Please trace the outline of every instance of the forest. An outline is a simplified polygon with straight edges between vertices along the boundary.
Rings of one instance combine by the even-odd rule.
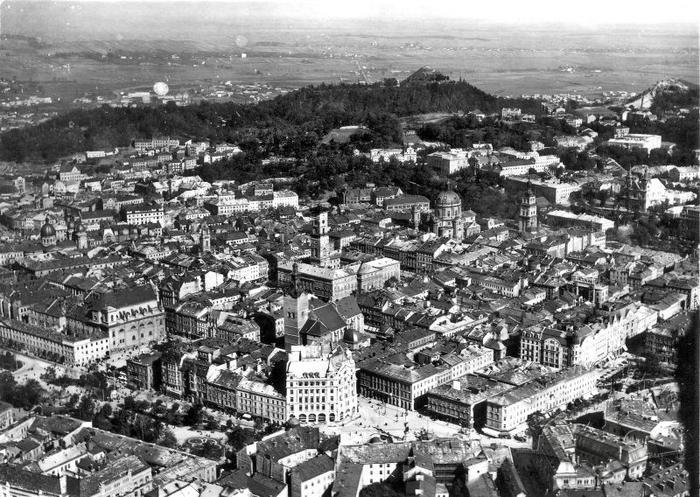
[[[128,146],[134,138],[167,135],[188,139],[206,139],[216,142],[243,142],[254,140],[272,145],[282,154],[294,152],[309,145],[332,128],[345,125],[364,123],[379,135],[390,138],[397,122],[396,117],[432,112],[456,112],[478,108],[485,112],[497,112],[503,106],[521,107],[524,112],[539,114],[541,110],[539,102],[527,99],[505,99],[490,95],[463,81],[429,82],[422,85],[401,86],[385,83],[370,85],[351,84],[310,86],[257,104],[209,103],[180,107],[173,105],[130,108],[112,108],[104,105],[101,109],[71,111],[34,127],[7,131],[0,136],[0,161],[53,161],[80,151]]]

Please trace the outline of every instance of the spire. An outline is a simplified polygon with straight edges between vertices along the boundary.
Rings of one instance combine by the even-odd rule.
[[[300,294],[298,276],[298,263],[294,262],[292,269],[291,278],[291,283],[292,287],[290,292],[290,296],[294,298],[298,298]]]

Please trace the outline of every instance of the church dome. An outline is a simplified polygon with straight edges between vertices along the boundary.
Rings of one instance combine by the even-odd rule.
[[[459,205],[462,203],[461,199],[457,193],[451,190],[447,190],[440,193],[437,198],[436,203],[436,207],[451,207]]]
[[[57,234],[53,225],[49,223],[48,218],[42,228],[41,226],[40,235],[43,238],[53,237]]]

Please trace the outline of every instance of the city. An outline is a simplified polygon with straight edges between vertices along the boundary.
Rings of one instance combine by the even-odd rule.
[[[700,304],[700,152],[698,84],[672,74],[637,88],[611,88],[597,97],[547,89],[496,96],[447,70],[417,64],[411,73],[365,81],[290,86],[229,76],[181,84],[199,88],[196,99],[171,79],[109,97],[92,94],[58,107],[34,82],[0,73],[3,92],[0,160],[0,495],[11,497],[386,497],[676,497],[696,495],[698,430],[697,333]],[[205,52],[170,59],[185,64],[214,57]],[[557,71],[575,77],[582,64],[561,64]],[[0,48],[11,52],[18,38],[0,39]],[[237,38],[238,50],[256,51],[245,39]]]

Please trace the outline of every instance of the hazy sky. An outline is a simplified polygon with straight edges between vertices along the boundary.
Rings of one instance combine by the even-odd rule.
[[[510,23],[562,22],[586,25],[595,25],[613,23],[700,23],[700,0],[507,0],[220,0],[225,3],[239,5],[242,14],[270,15],[274,17],[287,17],[317,19],[371,18],[375,20],[386,19],[387,24],[396,19],[469,19]],[[159,2],[169,4],[171,9],[177,9],[177,1],[167,0],[119,0],[128,2],[151,3]],[[15,5],[36,0],[0,0],[0,3],[11,3]],[[76,5],[81,2],[73,0],[54,0],[57,2]]]
[[[550,22],[565,21],[597,24],[622,22],[641,23],[695,22],[700,21],[700,3],[696,0],[587,0],[583,1],[565,0],[353,0],[280,0],[272,3],[278,4],[281,13],[297,17],[348,18],[359,17],[386,18],[446,18],[481,19],[490,21],[523,22],[543,21]],[[263,0],[252,0],[252,3],[268,3]],[[248,3],[243,0],[228,0],[234,2]]]

